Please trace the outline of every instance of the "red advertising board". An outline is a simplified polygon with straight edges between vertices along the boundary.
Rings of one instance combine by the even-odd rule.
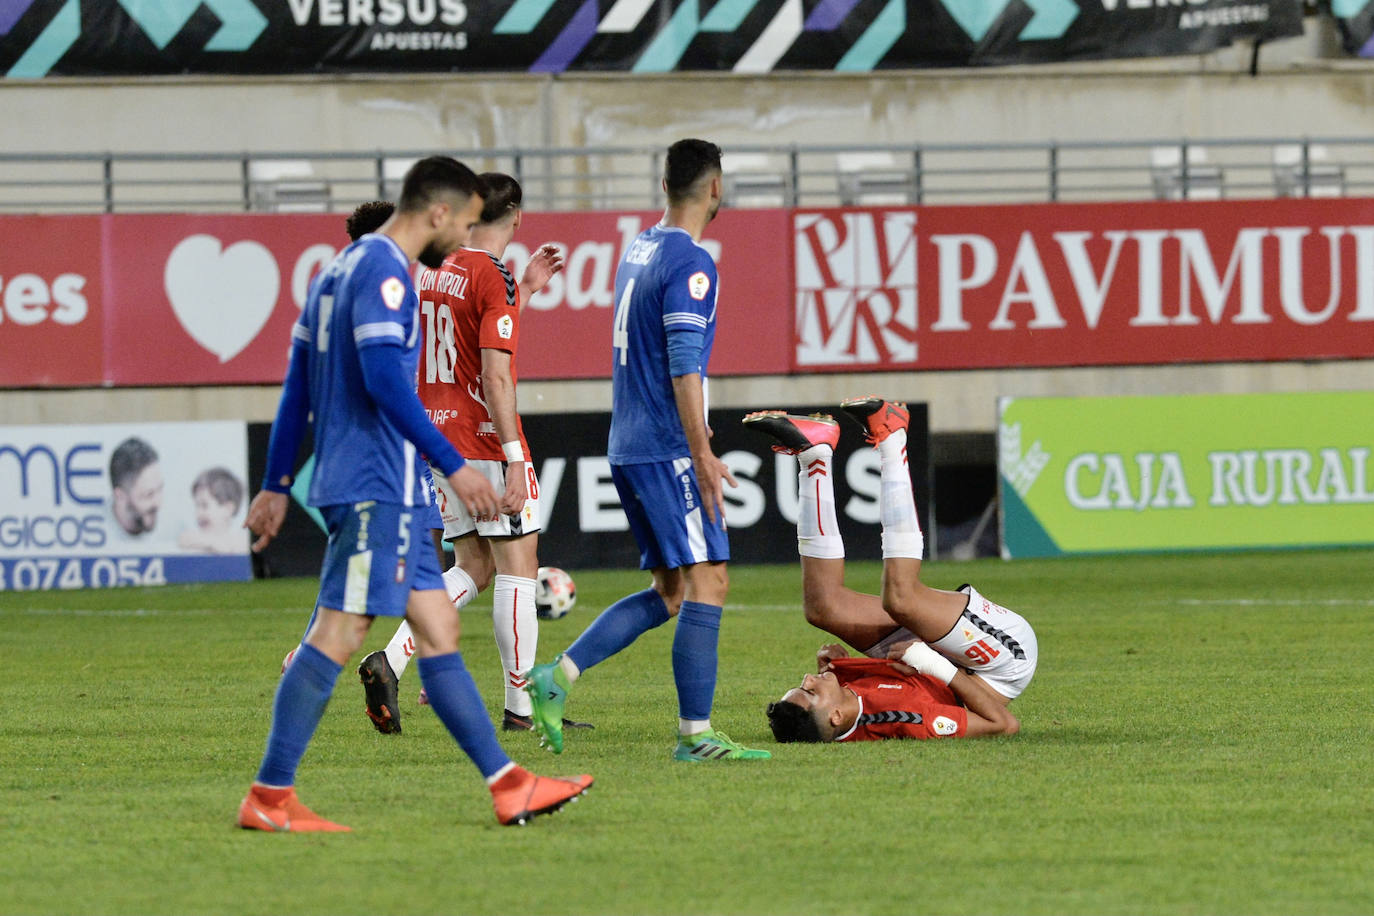
[[[520,379],[601,378],[610,376],[614,278],[621,251],[637,234],[660,220],[661,212],[601,212],[527,214],[516,241],[507,249],[506,260],[518,279],[531,250],[548,241],[558,244],[565,253],[565,270],[532,299],[522,318],[521,343],[517,366]],[[717,305],[717,331],[709,371],[714,375],[781,374],[791,370],[791,349],[789,292],[792,272],[788,234],[789,213],[783,210],[723,210],[705,231],[702,242],[716,260],[720,281]]]
[[[1284,200],[722,211],[702,240],[720,264],[718,331],[710,370],[715,376],[812,372],[1374,358],[1374,199]],[[346,241],[339,214],[156,215],[0,217],[0,386],[180,385],[279,382],[290,332],[310,278]],[[506,258],[518,276],[531,250],[546,241],[562,246],[568,266],[525,312],[518,366],[522,379],[607,378],[615,266],[627,241],[660,217],[656,212],[529,213]]]
[[[49,386],[99,386],[105,378],[103,332],[104,318],[101,217],[21,216],[0,218],[0,345],[0,387]]]
[[[1374,201],[1365,199],[1181,202],[796,211],[793,216],[797,370],[944,369],[1355,358],[1374,357]]]
[[[285,373],[291,326],[300,312],[310,278],[348,243],[342,216],[325,214],[138,215],[111,216],[106,241],[109,250],[106,330],[108,379],[117,385],[221,384],[279,382]]]

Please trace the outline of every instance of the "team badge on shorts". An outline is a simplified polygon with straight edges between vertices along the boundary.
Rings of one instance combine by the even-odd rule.
[[[688,283],[690,296],[695,300],[700,301],[704,300],[710,289],[711,282],[706,273],[702,271],[698,271],[690,276]]]
[[[395,581],[398,585],[405,581],[406,563],[405,558],[398,559],[395,575]]]

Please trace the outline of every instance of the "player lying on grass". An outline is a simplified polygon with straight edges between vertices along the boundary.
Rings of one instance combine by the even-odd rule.
[[[798,547],[803,571],[803,608],[807,621],[863,651],[870,659],[845,659],[838,647],[826,646],[818,656],[820,670],[769,708],[769,720],[779,741],[859,740],[892,737],[934,737],[1014,733],[1020,725],[1004,706],[1031,682],[1038,656],[1035,634],[1026,619],[984,598],[968,584],[953,592],[928,587],[919,578],[924,542],[915,508],[906,454],[906,406],[866,396],[844,402],[841,407],[863,425],[881,457],[880,513],[884,564],[882,596],[863,594],[844,586],[844,549],[835,510],[831,461],[840,430],[830,416],[798,417],[777,410],[748,414],[743,423],[778,440],[775,449],[799,457]]]

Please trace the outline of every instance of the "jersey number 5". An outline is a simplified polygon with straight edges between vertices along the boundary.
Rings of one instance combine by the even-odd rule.
[[[628,313],[635,283],[635,278],[629,278],[627,282],[623,293],[617,305],[614,318],[613,339],[613,345],[619,365],[626,365],[627,361],[629,344],[628,325]]]

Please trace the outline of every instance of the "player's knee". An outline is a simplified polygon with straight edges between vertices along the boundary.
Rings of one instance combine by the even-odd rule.
[[[689,568],[687,574],[686,599],[706,604],[720,606],[725,603],[729,587],[728,566],[723,563],[701,563]]]
[[[335,618],[320,617],[307,636],[306,641],[326,656],[341,664],[345,662],[362,647],[370,624],[370,618],[353,615],[340,615]]]
[[[825,584],[809,582],[805,582],[803,588],[802,607],[805,619],[811,625],[821,629],[826,629],[825,625],[829,620],[836,605],[835,598],[835,589]]]

